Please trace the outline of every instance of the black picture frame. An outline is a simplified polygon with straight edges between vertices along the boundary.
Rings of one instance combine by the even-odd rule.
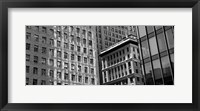
[[[198,43],[200,43],[199,35],[200,29],[199,31],[200,9],[200,2],[197,0],[0,0],[0,60],[0,107],[1,111],[34,111],[32,110],[43,111],[51,110],[60,111],[85,111],[83,110],[92,111],[98,111],[102,110],[106,111],[110,110],[123,111],[200,111],[200,90],[199,61],[199,57],[200,49]],[[192,8],[192,48],[192,80],[193,78],[192,85],[192,103],[143,103],[145,104],[135,103],[132,104],[128,103],[77,103],[79,104],[71,103],[66,104],[54,103],[56,104],[50,103],[41,103],[43,104],[35,103],[36,104],[28,103],[8,103],[8,48],[8,16],[8,8],[67,8],[65,7],[76,8]]]

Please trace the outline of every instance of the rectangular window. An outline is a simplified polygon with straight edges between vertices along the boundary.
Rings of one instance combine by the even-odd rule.
[[[90,53],[88,54],[93,55],[93,51],[94,50],[90,49]]]
[[[84,63],[87,63],[87,57],[84,57]]]
[[[76,81],[75,75],[72,75],[72,81]]]
[[[64,74],[64,79],[67,80],[69,79],[69,74],[67,73]]]
[[[84,69],[85,73],[88,73],[88,67],[85,67],[85,71]]]
[[[71,64],[71,71],[74,71],[75,69],[75,65],[73,64]]]
[[[71,54],[71,60],[75,60],[74,55],[75,54]]]
[[[46,63],[46,58],[41,57],[43,58],[42,59],[41,63],[45,65]]]
[[[80,43],[80,37],[77,37],[77,43]]]
[[[94,68],[91,68],[91,74],[94,74]]]
[[[158,53],[157,43],[156,42],[156,38],[154,37],[150,38],[149,41],[150,45],[151,55],[154,55]]]
[[[49,43],[52,47],[54,45],[54,41],[55,40],[51,39],[50,38]]]
[[[173,29],[170,29],[166,31],[167,41],[169,49],[174,47],[174,36],[172,30]]]
[[[30,61],[30,55],[28,54],[26,54],[26,61]]]
[[[93,59],[90,59],[90,64],[94,65],[93,64]]]
[[[161,62],[163,70],[164,84],[167,85],[173,85],[172,69],[171,69],[170,65],[169,56],[164,56],[166,57],[162,57],[161,60],[163,62]]]
[[[79,76],[78,78],[78,82],[82,82],[82,76]]]
[[[26,78],[26,85],[29,85],[29,78]]]
[[[38,63],[38,56],[34,56],[34,63]]]
[[[54,49],[49,49],[49,54],[50,56],[54,56]]]
[[[80,46],[77,46],[77,51],[80,52],[81,52],[81,50]]]
[[[86,40],[87,39],[83,38],[83,44],[86,45]]]
[[[26,66],[26,73],[29,73],[30,71],[30,66]]]
[[[61,42],[59,41],[57,41],[57,47],[61,47]]]
[[[41,69],[41,75],[45,76],[46,74],[46,69]]]
[[[71,49],[73,52],[74,48],[74,45],[72,43],[71,45]]]
[[[87,48],[84,48],[84,53],[87,53]]]
[[[39,42],[39,35],[34,34],[34,38],[35,42]]]
[[[64,43],[64,48],[67,49],[69,48],[68,43]]]
[[[42,43],[44,43],[45,45],[46,41],[46,37],[42,37]]]
[[[68,59],[68,53],[66,52],[64,52],[64,59]]]
[[[69,65],[67,65],[69,64],[65,62],[64,66],[65,64],[64,69],[67,70],[68,70]]]
[[[85,83],[88,83],[88,77],[85,77]]]
[[[33,74],[38,74],[38,68],[37,67],[33,67]]]
[[[161,67],[159,59],[155,60],[153,62],[153,68],[155,79],[155,83],[156,85],[160,85],[163,84],[163,80],[162,76]]]
[[[38,52],[39,45],[38,47],[38,45],[34,45],[34,52]]]
[[[26,39],[31,39],[31,33],[28,33],[27,31],[26,35]]]
[[[30,50],[30,44],[28,43],[26,43],[26,50]]]
[[[78,61],[81,62],[81,56],[78,56]]]
[[[89,40],[89,46],[92,46],[92,40]]]
[[[93,78],[91,78],[91,84],[94,85],[95,85],[95,79]]]
[[[33,79],[33,85],[37,85],[37,79]]]
[[[79,64],[78,68],[78,72],[81,72],[81,66]]]
[[[61,67],[60,68],[62,67],[61,61],[57,61],[57,67]]]
[[[139,30],[140,37],[142,37],[146,35],[146,31],[145,26],[138,26]]]
[[[53,78],[54,77],[54,73],[53,70],[50,70],[49,72],[49,76]]]
[[[57,51],[57,57],[61,58],[61,51]]]
[[[147,63],[145,63],[145,72],[146,84],[149,85],[154,85],[153,79],[153,75],[151,63],[149,62]]]
[[[46,27],[42,27],[42,32],[46,33]]]
[[[57,71],[57,78],[61,79],[62,77],[61,72],[59,71]]]
[[[158,43],[160,53],[161,52],[165,51],[167,49],[166,42],[164,41],[166,41],[163,33],[161,33],[157,35]]]
[[[42,47],[42,53],[45,54],[46,54],[46,49],[47,51],[46,47]]]
[[[46,85],[46,81],[45,80],[41,80],[41,85]]]

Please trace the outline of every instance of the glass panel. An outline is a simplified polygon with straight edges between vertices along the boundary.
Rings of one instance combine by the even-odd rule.
[[[152,74],[152,67],[150,63],[151,62],[145,64],[145,72],[146,84],[149,85],[154,85]]]
[[[161,26],[155,26],[156,30],[161,29],[163,27]]]
[[[172,69],[174,69],[174,54],[171,54],[170,56],[172,65],[171,63],[172,66]],[[174,78],[174,74],[173,72],[173,76]]]
[[[146,40],[142,42],[142,48],[143,58],[145,58],[149,57],[149,49],[148,45],[147,40]]]
[[[146,33],[145,26],[138,26],[139,30],[140,37],[142,37],[146,35]]]
[[[161,33],[157,35],[158,44],[160,52],[164,51],[168,48],[166,48],[166,44],[165,40],[164,35],[165,34]]]
[[[161,67],[159,59],[155,60],[153,62],[153,67],[155,79],[155,83],[156,85],[160,85],[163,84],[163,81],[161,73]]]
[[[170,57],[166,56],[161,58],[163,71],[164,83],[166,85],[173,85],[172,71],[170,65],[169,58]]]
[[[154,55],[158,53],[158,50],[155,37],[153,37],[149,39],[150,46],[151,54],[152,55]]]
[[[149,34],[154,31],[153,26],[147,26],[147,30],[148,34]]]
[[[170,29],[166,31],[167,40],[169,49],[174,47],[174,36],[172,32],[172,29]]]

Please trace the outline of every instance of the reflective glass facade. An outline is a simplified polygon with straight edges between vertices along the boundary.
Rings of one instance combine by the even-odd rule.
[[[148,85],[173,85],[174,83],[174,26],[137,26],[138,32],[139,46],[141,58],[140,58],[142,66],[141,65],[142,69],[143,75],[145,79],[145,84]]]

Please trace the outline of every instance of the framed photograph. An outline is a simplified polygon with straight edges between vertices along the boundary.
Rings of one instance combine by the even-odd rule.
[[[198,111],[200,106],[199,97],[199,91],[198,60],[199,50],[198,46],[199,38],[199,0],[162,0],[158,1],[154,0],[96,0],[94,1],[88,0],[8,0],[6,1],[0,1],[0,31],[0,62],[0,79],[0,109],[3,111],[40,110],[38,111],[51,110],[62,111],[67,110],[71,111],[94,110],[121,110],[126,111],[130,110],[139,111]]]

